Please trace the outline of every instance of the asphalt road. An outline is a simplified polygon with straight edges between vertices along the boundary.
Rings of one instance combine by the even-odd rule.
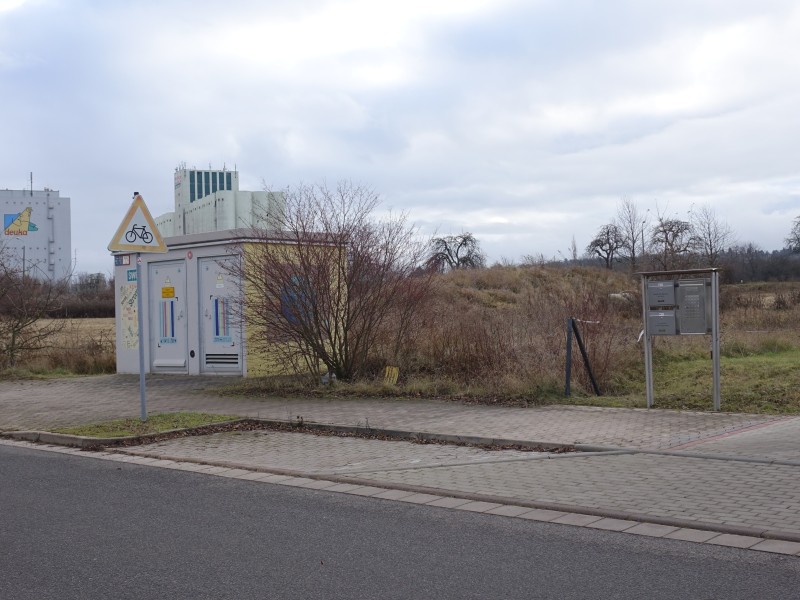
[[[287,598],[559,598],[675,599],[797,598],[800,562],[790,557],[484,515],[125,464],[24,449],[0,446],[0,598],[36,599]]]

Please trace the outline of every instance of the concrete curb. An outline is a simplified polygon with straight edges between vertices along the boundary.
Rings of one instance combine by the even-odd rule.
[[[235,420],[216,423],[210,426],[228,425],[243,422],[253,422],[290,429],[303,429],[313,431],[323,431],[368,436],[379,436],[402,441],[424,442],[480,446],[511,446],[543,451],[552,450],[571,451],[576,449],[574,445],[567,444],[475,436],[463,436],[425,432],[367,427],[358,425],[352,426],[302,421],[252,418],[244,418]],[[191,429],[172,430],[150,435],[109,438],[97,438],[42,431],[10,431],[0,432],[0,436],[27,441],[85,448],[142,443],[152,440],[164,435],[182,432],[202,431],[203,427]]]
[[[162,436],[178,433],[201,430],[208,426],[196,428],[168,430],[160,433],[137,436],[128,436],[109,438],[102,438],[82,436],[44,431],[6,431],[0,432],[0,437],[40,443],[82,448],[94,448],[102,446],[108,446],[121,445],[127,443],[135,444],[157,439]],[[228,425],[253,419],[238,419],[214,423],[209,427]]]
[[[480,436],[463,436],[430,432],[422,432],[406,430],[379,428],[358,425],[352,426],[311,422],[286,421],[271,419],[250,419],[250,420],[272,425],[302,427],[311,430],[358,434],[367,436],[372,435],[387,437],[403,441],[427,441],[435,443],[482,446],[514,446],[522,448],[548,450],[572,450],[576,449],[575,445],[545,441],[519,440],[504,438],[491,438]]]
[[[265,469],[248,467],[224,461],[203,461],[181,457],[171,457],[142,452],[133,456],[246,470],[250,471],[396,490],[476,501],[617,519],[767,539],[800,543],[800,535],[777,530],[728,525],[608,509],[523,500],[501,496],[456,492],[445,489],[396,483],[389,485],[369,479],[345,475],[310,473],[286,469]],[[524,448],[548,450],[568,449],[577,451],[579,455],[603,453],[633,453],[769,464],[787,464],[791,466],[800,466],[797,462],[729,457],[677,451],[658,451],[619,447],[611,447],[583,444],[570,445],[557,443],[432,433],[358,426],[349,426],[309,422],[246,418],[213,424],[217,426],[242,422],[257,422],[291,429],[301,427],[311,430],[381,436],[397,440],[483,446],[514,446]],[[82,448],[95,448],[106,445],[105,451],[120,454],[127,454],[113,446],[127,443],[142,443],[169,433],[193,431],[184,429],[143,436],[115,438],[95,438],[40,431],[8,431],[0,433],[0,437],[39,443]]]
[[[344,475],[310,473],[291,469],[263,468],[246,467],[234,462],[200,460],[183,457],[174,457],[142,452],[137,452],[131,456],[244,470],[286,476],[385,489],[396,490],[476,501],[569,513],[590,515],[599,517],[656,524],[680,528],[695,529],[720,533],[800,543],[800,534],[785,532],[778,530],[710,523],[672,517],[663,517],[628,511],[622,511],[576,505],[522,500],[503,496],[461,492],[440,488],[393,483],[389,485],[384,482]],[[110,449],[108,452],[128,455],[124,451]]]
[[[731,455],[704,453],[692,452],[688,452],[681,450],[655,450],[624,447],[616,447],[600,446],[584,444],[577,444],[573,447],[578,451],[584,453],[597,453],[620,452],[665,456],[734,462],[738,462],[769,465],[800,466],[800,461],[759,458]]]

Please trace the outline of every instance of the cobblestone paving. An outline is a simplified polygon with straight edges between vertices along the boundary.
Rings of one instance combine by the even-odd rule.
[[[500,496],[512,499],[571,505],[580,513],[580,507],[624,511],[659,517],[674,517],[705,524],[721,524],[800,533],[800,471],[797,467],[641,454],[560,457],[556,459],[458,466],[454,467],[381,471],[357,476],[384,485],[398,484],[438,488],[459,492]]]
[[[382,487],[412,486],[453,493],[476,494],[518,501],[566,505],[581,509],[600,509],[660,517],[676,517],[708,526],[716,524],[800,533],[800,467],[721,460],[710,460],[674,455],[599,453],[558,455],[509,451],[489,451],[466,447],[427,445],[277,432],[247,432],[178,439],[130,449],[126,453],[202,462],[235,464],[247,468],[294,472],[308,476],[335,475]]]
[[[780,419],[772,416],[634,409],[614,409],[554,406],[531,408],[496,407],[427,400],[344,399],[335,400],[258,398],[221,396],[208,390],[235,379],[214,377],[151,376],[146,383],[149,413],[185,410],[205,411],[284,420],[300,417],[309,422],[357,425],[432,433],[556,443],[651,449],[667,449]],[[138,376],[111,375],[98,377],[37,381],[3,382],[0,388],[0,429],[39,429],[139,415]]]
[[[305,474],[334,474],[402,468],[416,468],[513,459],[528,459],[535,453],[516,451],[488,451],[475,448],[450,445],[422,444],[400,441],[384,441],[345,437],[265,431],[233,432],[200,437],[176,439],[129,449],[125,453],[188,458],[210,462],[226,462],[240,464],[253,468],[299,471]],[[536,452],[535,456],[546,457],[552,455]]]
[[[787,418],[767,425],[729,435],[696,441],[688,444],[681,448],[687,452],[706,454],[719,454],[767,460],[791,461],[800,463],[800,418]]]

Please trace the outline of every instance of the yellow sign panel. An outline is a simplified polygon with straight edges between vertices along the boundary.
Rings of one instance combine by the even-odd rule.
[[[173,287],[163,287],[162,286],[161,291],[162,298],[174,298],[175,296],[175,288]]]
[[[136,195],[126,215],[108,247],[109,251],[134,252],[155,252],[162,253],[168,250],[141,195]]]

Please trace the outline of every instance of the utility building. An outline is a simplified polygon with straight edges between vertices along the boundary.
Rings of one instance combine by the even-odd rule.
[[[174,374],[224,374],[252,376],[285,372],[285,367],[267,352],[253,350],[249,342],[254,333],[242,313],[245,290],[233,266],[249,254],[248,245],[264,243],[277,244],[292,243],[278,232],[268,238],[253,238],[251,230],[230,230],[166,238],[167,253],[141,253],[142,280],[137,287],[136,254],[115,253],[116,311],[116,356],[118,373],[138,373],[139,369],[137,290],[142,294],[143,321],[145,325],[143,352],[146,372]]]
[[[12,267],[27,275],[41,279],[62,279],[70,276],[72,267],[71,254],[71,231],[70,198],[61,197],[58,191],[46,188],[42,190],[0,190],[0,208],[3,216],[2,227],[0,231],[0,248],[11,262]]]
[[[174,211],[153,219],[167,249],[166,253],[141,253],[142,281],[137,283],[136,253],[121,251],[115,253],[117,373],[139,372],[137,289],[142,294],[144,369],[150,373],[255,375],[278,372],[284,368],[266,353],[253,351],[248,342],[253,333],[242,314],[245,291],[232,266],[247,255],[247,246],[259,243],[287,244],[279,227],[285,199],[281,193],[243,191],[239,189],[239,173],[235,170],[197,170],[181,165],[175,170]]]

